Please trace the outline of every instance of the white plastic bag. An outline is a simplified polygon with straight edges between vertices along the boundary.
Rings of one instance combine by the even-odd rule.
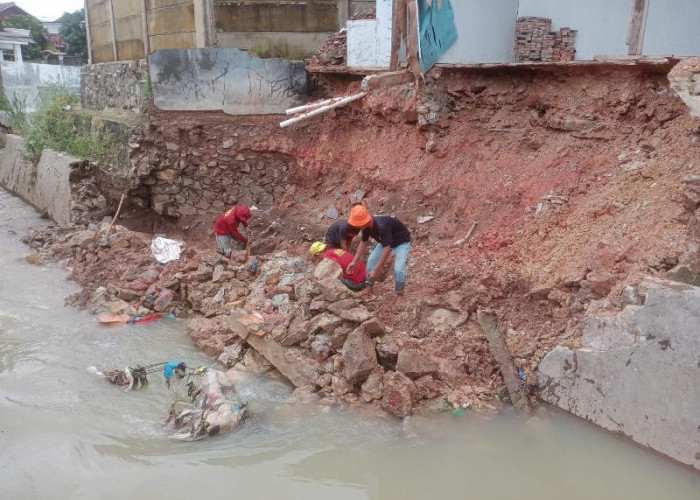
[[[183,242],[179,240],[173,240],[162,237],[157,237],[152,240],[151,248],[152,254],[158,262],[163,264],[180,258],[181,248]]]

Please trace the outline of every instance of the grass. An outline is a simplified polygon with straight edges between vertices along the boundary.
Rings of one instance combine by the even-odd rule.
[[[87,130],[70,110],[79,102],[79,95],[70,93],[66,88],[58,85],[53,85],[48,88],[46,92],[42,94],[35,113],[30,118],[25,115],[24,124],[18,127],[16,131],[25,138],[24,150],[24,158],[34,164],[38,163],[44,148],[49,148],[67,153],[78,157],[90,159],[103,163],[108,163],[116,158],[118,154],[116,141],[109,135],[99,135]]]

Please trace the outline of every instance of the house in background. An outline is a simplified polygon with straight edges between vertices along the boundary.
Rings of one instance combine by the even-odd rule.
[[[13,60],[16,62],[23,62],[21,46],[30,44],[34,42],[28,30],[12,28],[5,28],[0,25],[0,51],[2,51],[2,60]]]
[[[0,20],[1,20],[14,15],[18,15],[31,16],[30,14],[15,4],[15,2],[2,2],[0,5]]]

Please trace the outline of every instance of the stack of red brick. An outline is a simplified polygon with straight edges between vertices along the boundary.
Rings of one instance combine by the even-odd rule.
[[[576,30],[572,30],[568,27],[562,28],[555,32],[551,32],[551,19],[539,17],[521,17],[516,21],[515,62],[542,61],[572,61],[575,57],[575,42]]]

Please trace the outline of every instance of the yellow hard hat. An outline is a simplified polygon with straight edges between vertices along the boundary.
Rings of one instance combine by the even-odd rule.
[[[327,246],[326,244],[320,241],[316,241],[318,242],[314,242],[310,247],[309,250],[312,255],[315,255],[325,250]]]

